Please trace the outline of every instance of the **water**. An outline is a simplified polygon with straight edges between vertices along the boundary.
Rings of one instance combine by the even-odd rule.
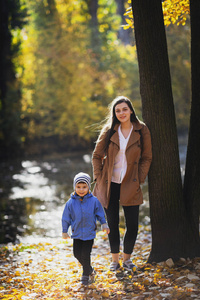
[[[64,156],[51,157],[43,159],[31,160],[17,160],[1,163],[0,192],[0,220],[1,224],[0,231],[0,243],[15,242],[22,241],[23,238],[31,237],[32,239],[42,237],[57,237],[61,235],[61,217],[64,205],[73,190],[73,177],[81,170],[88,173],[92,176],[91,159],[91,154],[80,154],[62,155]]]
[[[61,225],[61,218],[64,206],[73,189],[73,179],[76,174],[81,171],[88,173],[92,176],[91,153],[75,153],[66,155],[50,157],[46,157],[43,159],[31,160],[33,159],[7,161],[0,164],[1,171],[0,184],[0,220],[1,224],[0,231],[0,243],[35,241],[42,238],[60,237],[62,232]],[[142,186],[144,198],[144,203],[140,208],[140,222],[147,225],[150,223],[149,212],[148,191],[147,182]],[[186,150],[186,146],[182,145],[180,148],[181,171],[184,175],[184,169]],[[122,226],[124,226],[123,214],[121,213],[120,221]]]

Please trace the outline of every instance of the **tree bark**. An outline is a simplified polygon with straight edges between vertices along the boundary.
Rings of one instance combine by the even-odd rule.
[[[97,15],[98,5],[98,0],[86,0],[86,1],[88,8],[89,13],[91,17],[90,25],[91,33],[91,45],[93,49],[98,49],[98,48],[100,44],[99,36],[98,21]]]
[[[13,156],[17,155],[20,148],[20,139],[21,127],[20,112],[21,108],[20,103],[20,98],[21,96],[18,84],[15,75],[15,68],[13,64],[13,58],[17,52],[16,47],[12,50],[12,40],[11,29],[18,27],[19,28],[21,24],[20,15],[18,4],[13,1],[3,0],[0,3],[0,71],[1,69],[0,76],[0,156],[4,157]]]
[[[98,7],[98,0],[87,0],[87,1],[89,12],[91,16],[91,25],[95,27],[98,25],[97,13]]]
[[[130,33],[131,29],[125,30],[121,27],[119,30],[118,35],[119,38],[125,45],[130,44],[131,40],[130,37]],[[117,4],[117,15],[118,13],[121,17],[122,22],[121,23],[122,25],[126,24],[124,13],[125,13],[124,0],[115,0]]]
[[[6,4],[6,1],[1,1],[0,14],[0,64],[0,70],[1,68],[0,76],[0,80],[1,100],[1,111],[5,110],[5,100],[7,88],[6,81],[7,83],[7,72],[8,68],[7,66],[8,62],[7,57],[11,56],[10,55],[11,34],[10,33],[8,29],[8,8]]]
[[[143,117],[151,132],[153,149],[153,159],[149,174],[149,188],[150,212],[152,231],[152,247],[148,262],[157,262],[165,260],[170,257],[175,260],[181,257],[187,257],[188,253],[187,248],[186,229],[192,235],[191,229],[188,224],[183,203],[182,183],[181,179],[177,132],[176,125],[168,57],[166,37],[163,19],[161,0],[132,0],[135,34],[140,76],[140,88],[142,101]]]
[[[192,95],[191,109],[190,124],[188,145],[186,163],[186,168],[184,182],[184,200],[186,208],[187,214],[194,232],[194,236],[196,241],[196,251],[200,254],[199,224],[200,202],[200,129],[200,87],[199,83],[200,73],[200,40],[199,36],[200,20],[200,2],[195,0],[190,0],[190,9],[191,31],[191,61]]]

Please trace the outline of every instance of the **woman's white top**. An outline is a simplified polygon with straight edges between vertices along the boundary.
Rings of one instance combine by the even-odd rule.
[[[118,153],[115,158],[113,172],[111,181],[119,184],[121,183],[126,173],[127,167],[127,162],[125,152],[130,136],[133,129],[133,124],[127,138],[125,138],[121,131],[121,124],[118,128],[118,132],[119,138],[120,149]]]

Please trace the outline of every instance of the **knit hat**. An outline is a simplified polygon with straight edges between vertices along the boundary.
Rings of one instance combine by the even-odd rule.
[[[77,174],[74,178],[73,186],[75,190],[75,188],[76,184],[82,182],[87,184],[90,190],[91,186],[91,180],[90,176],[86,173],[81,172]]]

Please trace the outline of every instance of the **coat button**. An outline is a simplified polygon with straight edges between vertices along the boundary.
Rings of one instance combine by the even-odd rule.
[[[133,179],[134,182],[138,181],[136,180],[138,179]]]

